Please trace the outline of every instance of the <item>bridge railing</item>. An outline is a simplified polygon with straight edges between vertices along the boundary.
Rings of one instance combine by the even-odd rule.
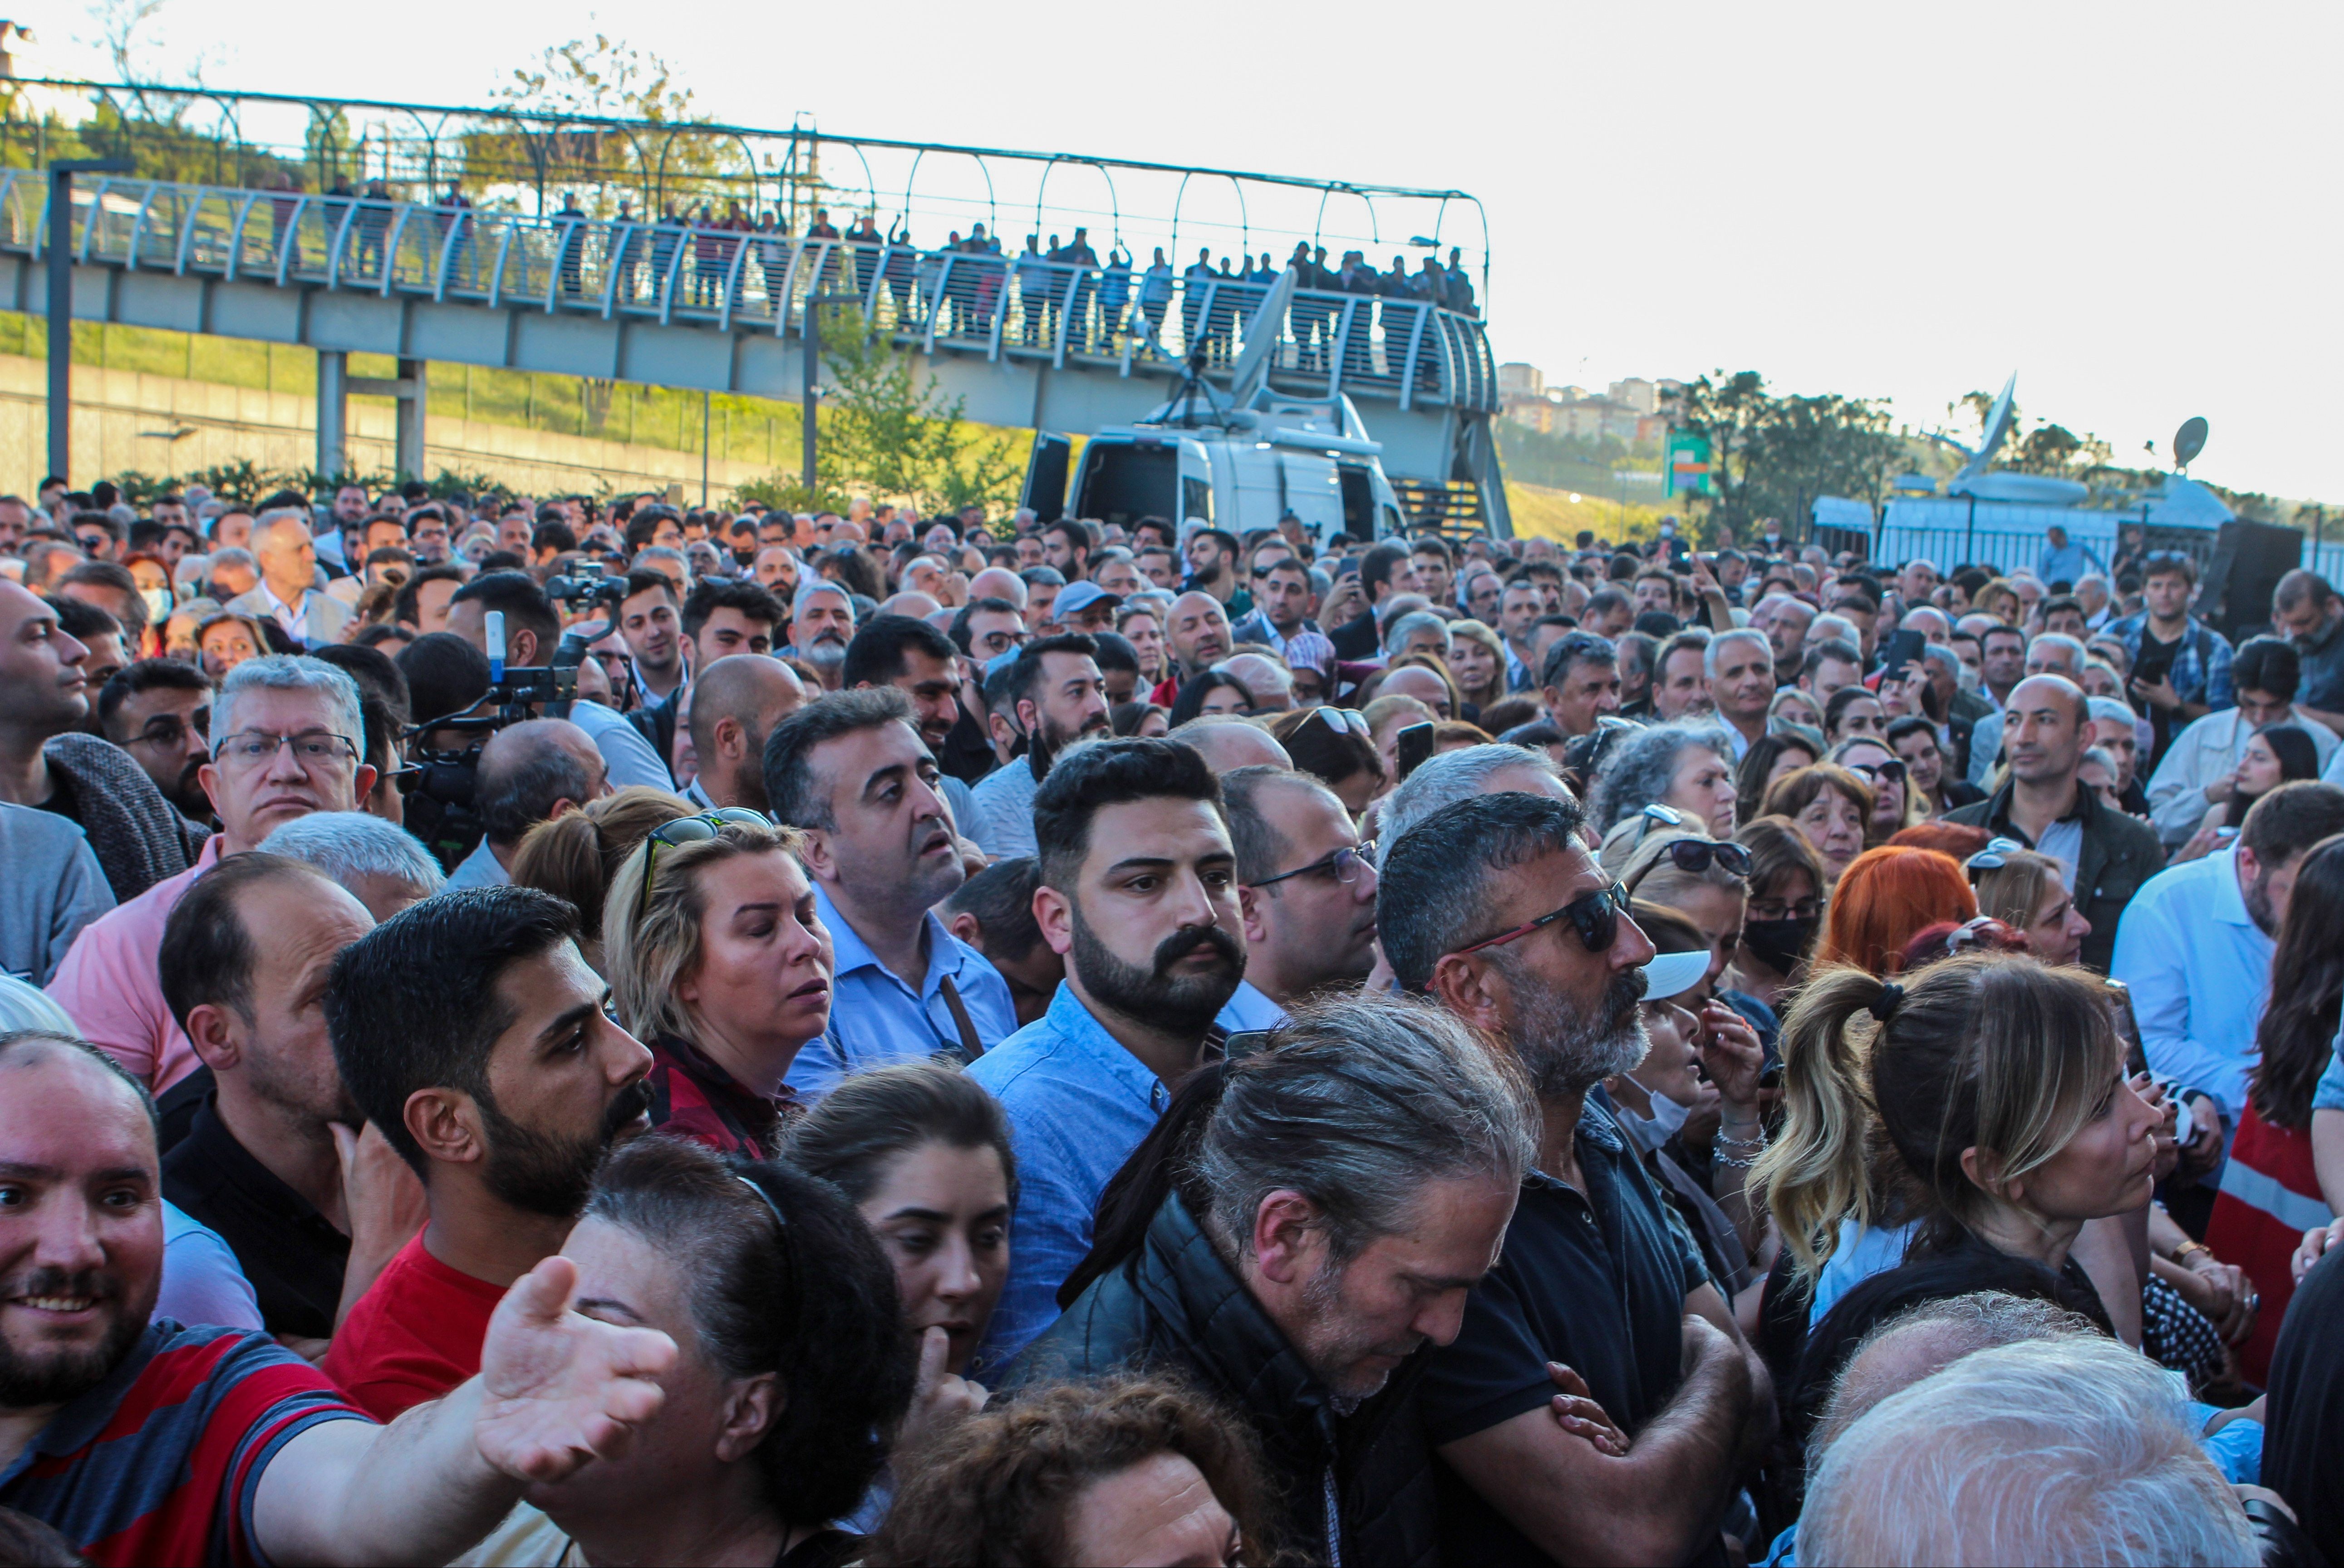
[[[71,241],[77,262],[226,279],[787,334],[803,331],[807,309],[851,303],[899,341],[1001,357],[1110,365],[1127,375],[1136,364],[1181,360],[1200,348],[1208,366],[1227,367],[1243,354],[1274,278],[1193,272],[1165,279],[1119,266],[1083,266],[982,251],[933,250],[829,235],[568,214],[535,216],[350,195],[260,191],[141,180],[96,179],[76,188]],[[1495,367],[1480,318],[1419,296],[1298,289],[1269,351],[1274,385],[1306,394],[1346,393],[1496,411]],[[41,170],[0,169],[0,248],[39,257],[46,240],[47,180]]]

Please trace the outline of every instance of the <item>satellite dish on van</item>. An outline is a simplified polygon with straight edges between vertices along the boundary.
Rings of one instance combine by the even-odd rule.
[[[2013,418],[2016,377],[2015,371],[1990,407],[1985,420],[1980,445],[1956,477],[1963,479],[1975,478],[1986,471],[2009,433]]]
[[[2208,434],[2208,423],[2203,417],[2191,417],[2180,426],[2173,440],[2173,453],[2177,467],[2186,469],[2189,464],[2203,449]]]

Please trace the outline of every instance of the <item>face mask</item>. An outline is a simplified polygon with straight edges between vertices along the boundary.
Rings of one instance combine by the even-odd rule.
[[[1744,920],[1742,939],[1754,957],[1779,974],[1789,975],[1806,954],[1814,940],[1820,922],[1819,916],[1773,920]]]
[[[148,608],[148,619],[151,624],[167,620],[174,609],[174,599],[169,588],[149,588],[141,590],[141,596]]]
[[[1614,1099],[1614,1106],[1622,1129],[1642,1151],[1648,1151],[1660,1148],[1681,1129],[1689,1115],[1688,1108],[1656,1091],[1647,1091],[1652,1111],[1649,1115],[1640,1115]]]

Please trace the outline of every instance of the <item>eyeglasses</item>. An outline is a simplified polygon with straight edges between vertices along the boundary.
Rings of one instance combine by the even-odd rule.
[[[1629,910],[1628,891],[1622,883],[1613,882],[1525,924],[1455,950],[1457,957],[1506,944],[1566,918],[1571,921],[1587,952],[1607,953],[1616,939],[1620,921]]]
[[[290,747],[298,764],[306,769],[319,769],[359,757],[358,748],[349,738],[323,730],[307,731],[287,737],[258,730],[244,731],[221,740],[213,751],[214,759],[246,768],[266,765],[282,749]]]
[[[1821,915],[1822,904],[1819,899],[1810,898],[1794,901],[1773,899],[1752,899],[1747,905],[1747,915],[1750,920],[1763,922],[1788,919],[1794,920],[1813,919]]]
[[[652,830],[645,838],[645,869],[634,916],[640,921],[654,879],[657,849],[661,847],[679,848],[686,844],[713,839],[727,825],[772,827],[769,817],[749,809],[726,807],[669,821]]]
[[[197,737],[207,738],[209,709],[197,709],[186,721],[175,715],[159,715],[150,719],[138,734],[130,738],[132,743],[150,745],[169,749],[182,746],[191,730]]]
[[[1965,870],[1973,874],[1978,871],[2002,869],[2008,863],[2006,857],[2014,853],[2026,852],[2027,846],[2009,837],[1995,837],[1985,848],[1971,857],[1965,863]]]
[[[1862,774],[1873,779],[1893,783],[1903,783],[1908,776],[1908,765],[1901,759],[1894,759],[1877,763],[1843,763],[1850,771]]]
[[[1665,845],[1661,854],[1636,871],[1624,884],[1629,893],[1665,859],[1682,872],[1698,875],[1713,866],[1732,876],[1747,879],[1753,865],[1748,849],[1735,842],[1681,838]]]
[[[1310,710],[1339,735],[1347,730],[1364,739],[1372,739],[1371,729],[1360,710],[1322,705]]]
[[[1344,846],[1319,859],[1293,869],[1258,879],[1250,884],[1257,889],[1312,873],[1328,874],[1343,885],[1354,885],[1361,874],[1374,875],[1375,842],[1370,839],[1355,847]]]

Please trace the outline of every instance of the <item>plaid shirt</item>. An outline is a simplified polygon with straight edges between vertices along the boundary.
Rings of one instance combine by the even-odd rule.
[[[2233,707],[2235,702],[2231,671],[2233,650],[2228,640],[2193,618],[2188,618],[2168,678],[2179,699],[2187,703],[2204,703],[2215,710]],[[2140,656],[2147,618],[2146,612],[2108,625],[2101,634],[2121,639],[2136,667]]]

